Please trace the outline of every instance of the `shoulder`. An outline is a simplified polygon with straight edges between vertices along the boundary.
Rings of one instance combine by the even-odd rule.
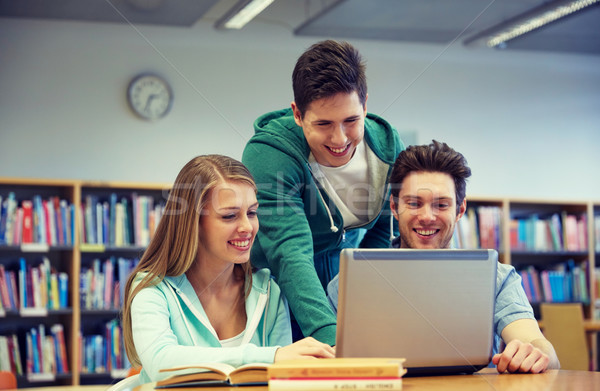
[[[140,295],[144,296],[152,292],[159,293],[164,295],[165,291],[171,286],[174,290],[179,290],[182,286],[182,280],[186,278],[184,275],[175,277],[169,276],[161,279],[157,277],[141,290],[136,297]],[[141,283],[144,278],[148,277],[148,273],[144,272],[140,272],[136,274],[136,275],[134,280],[132,284],[132,290]]]
[[[308,148],[302,128],[297,125],[294,118],[292,110],[289,108],[279,110],[267,113],[259,117],[254,123],[254,127],[255,133],[248,142],[244,153],[251,153],[256,150],[255,146],[266,146],[277,149],[281,149],[287,152],[294,152],[298,153],[303,152]],[[248,146],[253,146],[253,150],[248,150]]]
[[[497,278],[498,282],[508,280],[506,279],[515,278],[520,278],[520,277],[516,271],[516,269],[511,265],[504,264],[498,261],[497,266]]]
[[[397,131],[390,123],[381,117],[372,113],[368,113],[365,122],[365,139],[373,151],[386,162],[393,163],[396,157],[404,148]],[[393,145],[393,149],[389,147]]]

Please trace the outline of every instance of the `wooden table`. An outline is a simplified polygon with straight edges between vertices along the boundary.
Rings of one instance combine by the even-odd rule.
[[[473,375],[438,376],[432,377],[407,377],[403,379],[403,391],[422,390],[455,390],[460,391],[483,390],[497,391],[508,390],[525,390],[529,391],[544,390],[575,390],[579,391],[590,390],[600,390],[600,372],[552,370],[542,374],[497,374],[496,369],[487,368]],[[208,388],[204,387],[198,388],[185,388],[186,391],[268,391],[268,387],[246,387],[240,388],[230,387]],[[154,391],[154,382],[135,387],[134,391]],[[180,388],[175,390],[184,390]]]

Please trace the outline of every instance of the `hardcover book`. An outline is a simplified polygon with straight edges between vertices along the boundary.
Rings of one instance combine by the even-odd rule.
[[[322,359],[317,360],[313,359],[304,359],[283,361],[275,363],[269,366],[268,370],[269,378],[350,378],[396,377],[400,377],[407,371],[403,366],[405,359],[401,358],[370,358],[344,358]]]

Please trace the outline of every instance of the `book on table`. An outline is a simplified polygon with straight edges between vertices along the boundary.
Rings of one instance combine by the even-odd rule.
[[[402,390],[402,377],[370,377],[362,378],[358,377],[350,378],[334,378],[299,378],[269,379],[269,391],[316,391],[339,390],[368,391],[380,390],[397,391]]]
[[[352,358],[314,359],[304,359],[283,361],[272,364],[268,367],[268,374],[270,379],[275,378],[329,378],[333,377],[338,378],[392,377],[401,377],[406,371],[403,365],[405,358],[382,358],[366,357],[364,358]]]
[[[289,391],[300,390],[334,390],[349,389],[357,391],[362,390],[402,390],[402,376],[407,372],[403,365],[405,360],[401,358],[333,358],[335,359],[305,360],[292,360],[275,363],[268,367],[269,381],[269,391],[285,390]]]
[[[268,379],[267,369],[270,364],[262,363],[257,363],[247,364],[236,368],[228,364],[222,363],[204,363],[195,365],[170,368],[160,370],[161,373],[168,373],[172,375],[156,382],[156,388],[187,387],[216,386],[263,385],[267,385]]]

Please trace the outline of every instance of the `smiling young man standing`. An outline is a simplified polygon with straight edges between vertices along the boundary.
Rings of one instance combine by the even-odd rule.
[[[288,301],[294,320],[294,340],[309,335],[330,345],[335,344],[336,318],[327,300],[325,287],[338,272],[340,250],[347,247],[389,247],[392,234],[388,181],[392,165],[403,147],[396,130],[382,118],[367,112],[367,89],[364,64],[358,51],[349,43],[327,40],[313,45],[298,59],[292,75],[294,98],[290,108],[268,113],[258,118],[255,123],[255,134],[246,145],[242,159],[255,178],[258,189],[260,228],[251,258],[256,267],[269,267]],[[359,232],[364,233],[359,243]]]

